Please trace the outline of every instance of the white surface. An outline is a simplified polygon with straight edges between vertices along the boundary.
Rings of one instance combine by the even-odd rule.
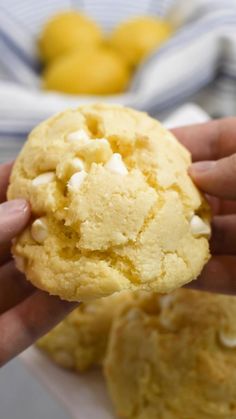
[[[71,416],[63,405],[59,404],[57,399],[51,396],[51,393],[45,385],[37,379],[37,375],[35,375],[28,369],[25,366],[19,358],[16,358],[3,367],[0,374],[0,419],[70,419]]]
[[[82,374],[76,374],[62,369],[53,364],[33,346],[20,356],[23,361],[32,371],[64,405],[74,419],[115,419],[115,418],[101,371],[95,370]],[[207,114],[195,105],[191,104],[187,104],[175,112],[165,123],[169,127],[204,122],[209,119]]]
[[[183,126],[194,124],[201,123],[208,121],[210,119],[208,115],[204,110],[192,103],[190,103],[183,106],[177,110],[168,118],[164,121],[164,125],[168,128],[178,127]]]
[[[73,418],[78,419],[115,419],[109,397],[105,387],[105,382],[101,372],[98,368],[82,374],[78,374],[62,369],[54,364],[35,347],[31,347],[21,355],[21,358],[31,370],[48,388],[68,410]]]

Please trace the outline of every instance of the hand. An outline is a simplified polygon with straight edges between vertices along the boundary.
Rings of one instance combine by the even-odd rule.
[[[212,208],[213,213],[211,247],[212,257],[197,281],[193,281],[189,286],[192,288],[197,288],[209,291],[236,295],[236,117],[213,121],[203,124],[178,128],[173,130],[174,135],[189,149],[192,154],[194,164],[190,168],[189,172],[196,185],[206,194]]]
[[[44,292],[35,289],[15,267],[10,251],[11,241],[14,237],[24,229],[30,218],[30,208],[26,201],[22,200],[16,200],[5,202],[7,185],[11,169],[11,164],[0,165],[0,366],[25,349],[62,319],[65,315],[75,307],[75,304],[70,303],[63,301]]]

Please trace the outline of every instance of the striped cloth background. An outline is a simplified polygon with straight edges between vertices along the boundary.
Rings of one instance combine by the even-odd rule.
[[[236,114],[236,0],[142,0],[41,0],[37,2],[32,0],[1,0],[0,7],[0,161],[13,157],[17,152],[28,133],[39,121],[68,106],[77,106],[83,102],[98,101],[100,97],[78,97],[44,92],[40,89],[39,64],[37,57],[36,40],[42,25],[49,16],[59,11],[73,8],[81,10],[92,17],[108,32],[120,21],[138,15],[153,15],[166,16],[174,22],[178,29],[172,39],[150,57],[138,70],[129,89],[125,94],[108,97],[107,101],[120,103],[145,110],[161,118],[183,103],[191,100],[200,105],[210,114],[214,116]]]

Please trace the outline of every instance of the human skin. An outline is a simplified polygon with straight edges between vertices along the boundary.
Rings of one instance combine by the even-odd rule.
[[[211,246],[212,256],[199,278],[188,286],[203,290],[236,295],[236,118],[227,118],[227,119],[212,121],[207,123],[174,129],[172,133],[192,152],[193,164],[188,171],[197,185],[207,196],[211,205],[213,213]],[[6,192],[12,164],[5,164],[0,166],[0,365],[2,365],[30,345],[62,319],[75,305],[51,296],[44,292],[35,289],[16,269],[10,253],[11,240],[24,229],[30,218],[30,208],[25,200],[17,200],[6,203]]]
[[[15,267],[10,253],[11,241],[14,237],[24,229],[30,218],[30,209],[28,203],[23,200],[17,200],[5,202],[8,182],[12,164],[4,164],[0,166],[0,366],[4,365],[5,363],[25,349],[59,322],[76,306],[76,304],[68,303],[46,293],[35,289]]]
[[[174,135],[190,150],[193,160],[193,165],[189,168],[189,173],[197,186],[206,194],[212,208],[213,213],[211,247],[212,258],[205,267],[197,281],[193,281],[189,286],[193,288],[214,292],[230,294],[236,294],[236,118],[231,117],[224,119],[212,121],[207,123],[178,128],[173,130]]]

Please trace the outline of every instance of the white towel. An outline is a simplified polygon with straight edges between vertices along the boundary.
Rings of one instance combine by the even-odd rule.
[[[37,57],[36,40],[42,24],[51,15],[61,10],[72,8],[81,10],[93,17],[107,32],[121,20],[129,17],[146,14],[163,16],[167,15],[178,27],[176,33],[163,47],[152,54],[138,70],[127,93],[106,97],[107,102],[116,102],[147,111],[162,118],[180,104],[190,100],[200,105],[211,115],[221,116],[235,114],[236,104],[236,29],[236,0],[171,0],[73,0],[42,0],[38,2],[31,0],[2,0],[0,6],[0,159],[4,160],[14,155],[33,126],[48,116],[69,106],[77,106],[81,103],[99,101],[100,97],[86,96],[74,96],[45,92],[40,89],[39,65]]]

